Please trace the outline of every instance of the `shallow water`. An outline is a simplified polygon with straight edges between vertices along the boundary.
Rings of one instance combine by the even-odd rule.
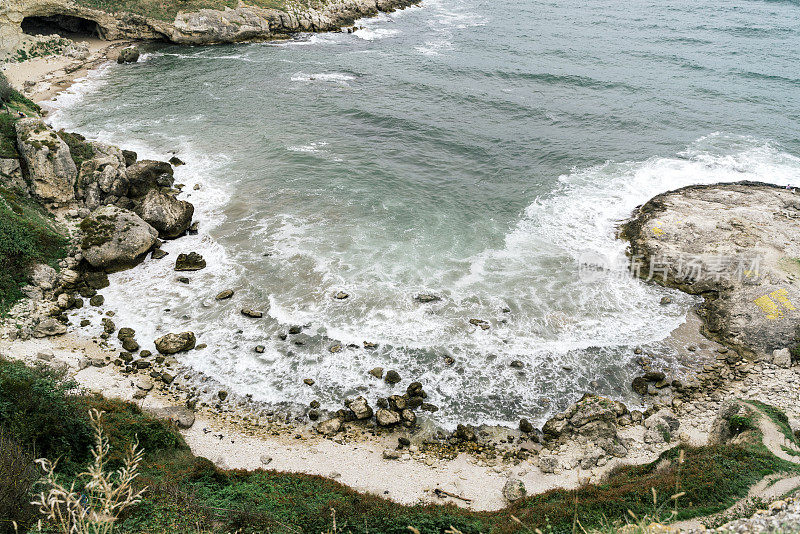
[[[690,184],[749,179],[800,186],[800,31],[797,2],[753,1],[582,2],[431,0],[418,7],[364,21],[356,34],[301,35],[289,42],[203,48],[159,47],[137,65],[106,68],[58,100],[53,120],[60,126],[138,150],[143,157],[167,157],[173,149],[188,164],[176,170],[177,181],[187,185],[185,197],[197,205],[202,234],[166,244],[170,257],[115,276],[105,299],[117,312],[117,324],[136,328],[140,343],[168,331],[193,330],[209,348],[181,358],[235,390],[269,402],[322,400],[324,408],[338,408],[343,397],[362,391],[372,400],[390,389],[367,374],[375,366],[398,369],[405,380],[421,380],[440,411],[432,417],[447,427],[459,422],[512,424],[523,416],[539,421],[589,390],[624,399],[635,367],[632,347],[651,343],[662,367],[680,371],[679,357],[659,342],[684,321],[691,298],[633,280],[626,273],[625,244],[615,239],[616,227],[635,207],[660,192]],[[177,253],[191,250],[202,252],[210,266],[181,285],[170,268]],[[299,347],[276,336],[292,325],[305,325],[305,344]],[[268,316],[259,322],[239,315],[242,305],[264,310]],[[238,290],[231,302],[215,303],[212,296],[226,287]],[[422,306],[411,298],[420,293],[435,293],[443,301]],[[587,275],[578,265],[588,259],[607,268]],[[485,331],[468,323],[474,317],[491,323]],[[364,340],[380,344],[376,351],[359,348]],[[340,290],[351,294],[344,302],[332,298]],[[658,303],[666,293],[675,301],[668,307]],[[360,346],[332,353],[335,344]],[[508,365],[515,359],[525,363],[521,371]]]

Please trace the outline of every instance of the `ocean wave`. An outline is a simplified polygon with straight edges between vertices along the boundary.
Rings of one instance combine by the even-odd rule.
[[[301,72],[291,75],[291,81],[296,82],[313,82],[317,81],[322,82],[330,82],[342,85],[349,86],[347,82],[355,80],[356,76],[352,74],[336,72],[328,73],[315,73],[309,74]]]

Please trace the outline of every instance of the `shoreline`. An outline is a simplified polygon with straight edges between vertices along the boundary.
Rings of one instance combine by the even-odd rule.
[[[446,452],[455,459],[443,459],[412,440],[412,445],[398,452],[397,457],[385,458],[387,451],[395,451],[398,432],[371,434],[367,426],[360,423],[346,424],[350,429],[329,439],[317,434],[310,424],[282,426],[279,420],[264,426],[244,399],[231,396],[220,414],[203,407],[194,414],[194,423],[181,431],[195,454],[207,457],[221,467],[244,469],[265,468],[324,475],[357,489],[384,496],[402,503],[431,502],[448,502],[478,510],[496,510],[506,506],[502,488],[510,478],[523,480],[530,495],[558,487],[573,488],[586,481],[597,482],[616,465],[647,463],[675,444],[649,445],[644,443],[645,428],[640,423],[620,427],[619,436],[632,442],[632,454],[624,459],[612,458],[596,468],[582,470],[578,459],[584,452],[578,442],[567,442],[548,449],[542,449],[538,443],[522,442],[536,452],[522,459],[513,456],[507,461],[484,460],[456,447]],[[74,331],[65,336],[22,341],[0,340],[0,350],[14,352],[13,357],[34,361],[39,353],[53,352],[52,363],[66,362],[84,388],[126,400],[135,400],[134,395],[145,390],[137,385],[141,376],[121,374],[111,365],[81,367],[80,359],[102,358],[110,362],[119,350],[106,351],[89,337]],[[700,400],[671,403],[682,422],[680,442],[698,445],[704,443],[718,406],[725,397],[739,391],[756,391],[756,397],[775,402],[768,394],[776,390],[776,384],[791,383],[797,371],[776,369],[764,363],[771,375],[750,376],[711,390]],[[39,102],[47,101],[108,60],[110,52],[128,43],[117,42],[98,50],[77,69],[66,72],[66,67],[57,61],[43,62],[48,68],[28,70],[35,87],[42,82],[50,83],[50,87],[33,93]],[[686,322],[671,334],[677,346],[698,345],[708,364],[718,361],[722,346],[701,336],[698,318],[690,312]],[[156,411],[183,405],[183,399],[176,387],[153,381],[151,392],[137,402],[144,408]],[[540,467],[541,450],[548,450],[559,458],[563,466],[548,473]],[[437,488],[469,500],[437,497],[433,490]],[[795,399],[788,395],[781,408],[795,407],[800,399]],[[506,430],[516,444],[522,433]],[[187,373],[178,366],[175,374]]]

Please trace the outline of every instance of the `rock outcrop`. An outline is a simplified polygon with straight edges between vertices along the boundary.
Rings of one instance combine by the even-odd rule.
[[[639,208],[632,219],[622,227],[620,236],[630,241],[630,254],[639,276],[705,298],[699,310],[705,335],[734,349],[741,355],[770,355],[777,350],[797,345],[797,325],[800,318],[800,232],[800,194],[790,189],[762,183],[741,183],[692,186],[658,195]]]
[[[164,192],[160,189],[151,189],[134,210],[142,219],[157,230],[161,238],[170,239],[179,237],[186,231],[191,223],[194,212],[194,207],[191,203],[177,199],[172,195]]]
[[[158,232],[133,212],[115,206],[107,205],[96,210],[79,225],[84,235],[81,245],[83,257],[92,267],[109,271],[120,270],[136,264],[142,260],[144,256],[157,242]]]
[[[17,146],[29,176],[30,190],[34,197],[41,201],[48,202],[68,202],[74,200],[75,194],[74,187],[78,172],[77,168],[71,157],[69,147],[61,138],[40,119],[30,118],[18,120],[15,125],[17,137]]]
[[[287,2],[286,9],[267,9],[240,3],[236,8],[212,9],[184,12],[178,2],[174,20],[164,20],[124,11],[109,12],[67,0],[8,0],[0,4],[0,56],[13,52],[23,41],[22,22],[26,17],[47,17],[56,24],[68,17],[77,17],[93,25],[95,34],[106,40],[127,39],[168,41],[181,44],[212,44],[275,39],[299,32],[317,32],[337,30],[362,17],[376,15],[380,11],[388,12],[414,4],[420,0],[334,0],[319,3],[316,7],[302,8]]]

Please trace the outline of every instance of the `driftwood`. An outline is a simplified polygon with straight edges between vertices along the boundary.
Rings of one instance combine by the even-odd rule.
[[[472,499],[466,498],[456,494],[451,493],[438,488],[433,491],[438,497],[442,498],[449,497],[457,499],[463,501],[468,504],[472,503]]]

